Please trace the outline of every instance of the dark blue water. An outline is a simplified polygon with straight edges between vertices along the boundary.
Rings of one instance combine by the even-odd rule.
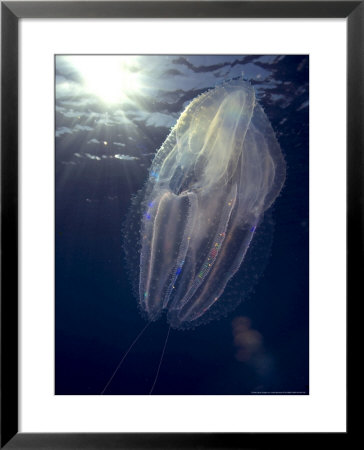
[[[137,88],[126,89],[117,103],[107,103],[84,86],[84,77],[72,60],[62,57],[56,59],[56,283],[56,394],[100,394],[126,349],[146,323],[138,312],[137,301],[132,292],[130,277],[139,277],[136,269],[130,273],[123,249],[122,229],[133,197],[145,182],[153,156],[190,100],[207,89],[234,77],[242,76],[254,85],[258,98],[274,128],[287,164],[286,183],[269,216],[260,241],[256,244],[249,275],[260,274],[254,290],[235,310],[224,317],[189,331],[171,330],[154,394],[197,394],[308,393],[308,344],[309,322],[308,271],[309,85],[309,56],[226,56],[178,56],[138,57],[124,66],[129,78],[137,77]],[[133,348],[107,389],[106,394],[148,394],[153,383],[168,329],[164,318],[151,324]],[[237,275],[226,294],[239,296],[244,285]]]

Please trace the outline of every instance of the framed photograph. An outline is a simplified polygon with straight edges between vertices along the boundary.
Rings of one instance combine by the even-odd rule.
[[[1,445],[5,448],[255,448],[273,442],[292,447],[295,441],[334,437],[347,446],[347,299],[357,284],[363,264],[360,252],[362,185],[362,49],[363,2],[126,1],[102,2],[8,2],[2,2],[2,129],[1,424]]]

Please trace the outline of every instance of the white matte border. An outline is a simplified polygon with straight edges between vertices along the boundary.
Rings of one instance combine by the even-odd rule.
[[[20,23],[20,180],[20,350],[20,432],[27,432],[317,432],[333,432],[346,431],[346,390],[345,367],[346,350],[345,307],[346,290],[345,269],[346,242],[346,20],[245,20],[241,19],[197,20],[56,20],[22,19]],[[54,377],[54,57],[56,53],[177,54],[310,54],[310,396],[53,396]]]

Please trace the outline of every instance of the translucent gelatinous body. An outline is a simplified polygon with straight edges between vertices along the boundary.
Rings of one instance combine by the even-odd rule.
[[[256,100],[253,87],[241,79],[213,89],[194,99],[182,114],[153,161],[146,191],[145,210],[142,218],[139,293],[141,306],[151,320],[156,320],[163,310],[167,310],[167,317],[170,324],[177,328],[201,318],[220,297],[228,282],[242,263],[263,213],[270,207],[280,192],[285,179],[285,164],[280,148],[268,119]]]

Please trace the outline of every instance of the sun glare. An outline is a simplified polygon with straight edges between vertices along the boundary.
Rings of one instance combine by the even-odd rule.
[[[68,60],[79,73],[83,79],[84,87],[88,92],[99,97],[99,99],[108,104],[115,104],[120,103],[126,100],[130,94],[134,93],[140,89],[140,82],[137,71],[135,69],[137,60],[137,56],[115,56],[111,55],[99,56],[83,56],[70,56]]]

